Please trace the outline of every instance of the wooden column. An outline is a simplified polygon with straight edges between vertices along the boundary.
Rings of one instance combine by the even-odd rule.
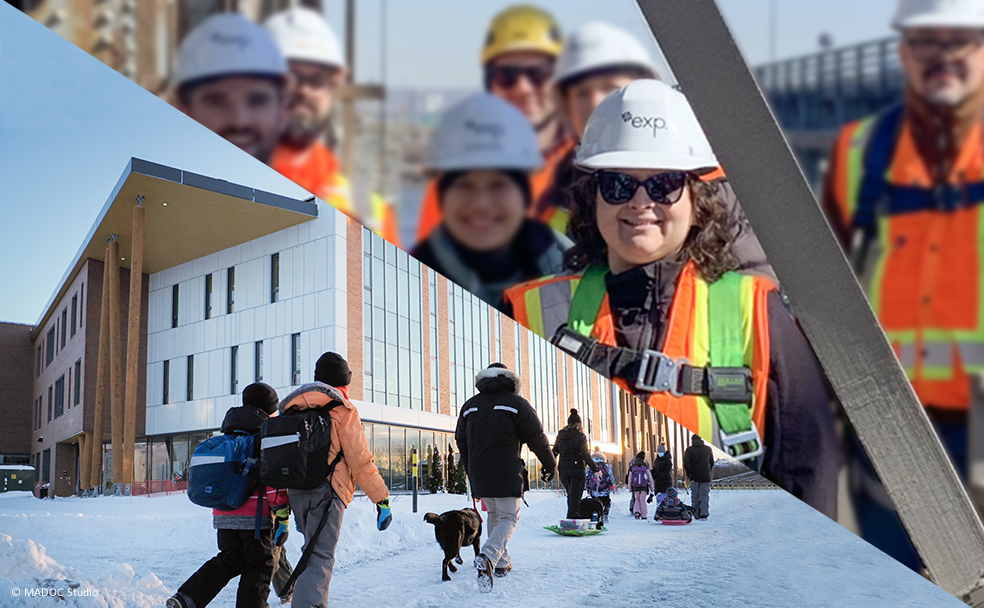
[[[79,435],[79,456],[80,460],[79,473],[80,471],[79,487],[82,491],[86,491],[91,486],[90,481],[90,469],[91,451],[87,442],[89,438],[88,434],[84,432]]]
[[[106,397],[110,342],[109,332],[110,326],[110,286],[111,278],[109,263],[111,255],[111,249],[107,246],[103,271],[99,342],[97,362],[97,375],[92,438],[90,455],[92,463],[91,488],[101,485],[101,476],[103,461],[102,454],[104,407]]]
[[[123,483],[123,408],[121,390],[121,343],[120,308],[119,245],[114,236],[109,248],[109,256],[106,262],[109,266],[110,318],[109,328],[110,334],[110,380],[112,423],[113,476],[114,483]]]
[[[133,220],[127,341],[125,392],[124,432],[123,441],[124,448],[122,482],[130,485],[134,481],[135,436],[138,384],[138,371],[140,344],[143,242],[145,221],[145,210],[142,206],[143,197],[139,196],[139,205],[133,209]]]

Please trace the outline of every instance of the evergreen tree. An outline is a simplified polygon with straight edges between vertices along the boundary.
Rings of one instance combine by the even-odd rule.
[[[443,478],[441,456],[438,448],[435,446],[432,458],[430,460],[430,467],[428,485],[429,492],[433,494],[438,492],[443,489]]]
[[[451,492],[455,494],[467,494],[467,488],[466,473],[460,459],[456,464],[454,471],[454,475],[452,479],[452,487]]]

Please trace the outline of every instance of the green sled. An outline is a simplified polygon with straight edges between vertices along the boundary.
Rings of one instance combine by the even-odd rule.
[[[571,536],[591,536],[600,534],[605,530],[569,530],[563,529],[556,525],[551,526],[545,526],[544,529],[554,532],[560,535]]]

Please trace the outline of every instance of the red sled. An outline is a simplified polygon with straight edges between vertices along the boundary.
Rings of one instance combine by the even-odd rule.
[[[666,525],[687,525],[693,522],[690,520],[668,520],[662,519],[658,520],[661,524]]]

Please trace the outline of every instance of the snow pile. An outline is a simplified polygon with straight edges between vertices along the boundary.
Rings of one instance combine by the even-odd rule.
[[[153,607],[161,606],[170,594],[157,577],[152,574],[131,585],[135,573],[129,565],[122,563],[88,581],[74,568],[63,566],[47,555],[45,548],[31,540],[17,540],[6,534],[0,534],[0,571],[5,574],[0,580],[0,604],[12,607],[49,607],[54,602],[67,608],[96,608]]]

